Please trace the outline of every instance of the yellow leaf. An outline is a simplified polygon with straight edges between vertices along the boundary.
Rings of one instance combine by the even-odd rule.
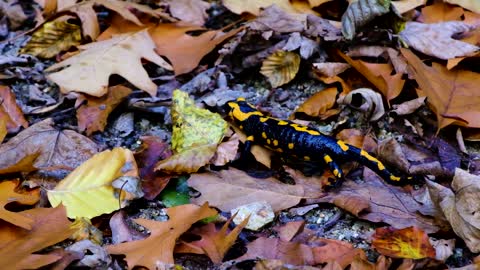
[[[274,88],[278,87],[287,83],[291,81],[296,75],[299,69],[300,61],[300,56],[296,53],[285,51],[280,50],[272,54],[272,55],[265,59],[262,65],[260,73],[268,78],[269,81]]]
[[[110,213],[120,208],[118,195],[115,191],[111,184],[117,178],[124,175],[124,166],[132,167],[133,154],[130,150],[121,148],[116,148],[98,153],[78,167],[57,185],[54,190],[48,190],[47,195],[50,203],[54,208],[61,203],[67,208],[67,216],[70,218],[92,218],[106,213]]]
[[[54,21],[45,23],[32,35],[32,39],[27,43],[25,47],[20,50],[20,53],[30,54],[42,58],[52,58],[62,51],[68,50],[70,47],[79,45],[82,39],[80,26],[66,22],[72,16],[63,16]]]
[[[171,66],[154,51],[155,45],[146,30],[137,32],[124,34],[116,36],[108,40],[93,43],[79,47],[82,52],[50,67],[45,71],[53,71],[61,68],[65,69],[49,74],[48,78],[58,84],[61,88],[62,92],[67,93],[74,91],[81,92],[98,97],[106,94],[110,75],[117,74],[123,77],[137,87],[144,91],[148,92],[151,96],[155,96],[157,89],[157,85],[151,81],[142,65],[141,60],[143,58],[152,62],[166,69],[172,70]]]

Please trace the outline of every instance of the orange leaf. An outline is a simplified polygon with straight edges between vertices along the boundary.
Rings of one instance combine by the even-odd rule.
[[[310,116],[315,117],[320,117],[321,119],[325,119],[340,112],[336,109],[332,109],[336,102],[337,91],[337,87],[330,87],[320,91],[316,93],[307,100],[297,109],[296,113],[304,113]]]
[[[384,255],[396,258],[408,258],[412,259],[435,258],[435,249],[431,246],[427,234],[422,230],[413,226],[398,230],[391,228],[378,228],[373,236],[372,244],[378,252]]]
[[[448,71],[444,66],[434,62],[431,67],[426,65],[408,49],[401,49],[401,51],[408,61],[412,74],[422,90],[428,98],[427,100],[432,109],[437,114],[438,127],[438,131],[443,128],[449,125],[454,124],[476,128],[480,128],[480,95],[477,90],[480,83],[480,74],[474,72],[463,70]]]
[[[221,263],[226,253],[235,242],[242,229],[245,227],[248,222],[248,218],[244,220],[229,233],[227,233],[228,227],[234,217],[233,215],[218,232],[213,223],[209,223],[202,227],[193,229],[191,233],[201,236],[202,239],[195,242],[185,243],[174,250],[176,253],[189,252],[190,248],[194,248],[194,250],[200,250],[210,258],[215,264]]]
[[[464,12],[463,8],[445,3],[441,2],[436,3],[425,7],[421,9],[421,13],[424,19],[424,23],[434,23],[450,21],[460,21],[462,16]]]
[[[40,196],[38,189],[28,193],[20,193],[14,192],[19,183],[18,179],[14,181],[7,181],[0,183],[0,218],[10,223],[28,230],[32,229],[33,220],[30,219],[19,213],[9,211],[5,209],[5,206],[10,203],[15,202],[25,205],[32,205],[39,201]]]
[[[136,219],[135,222],[142,226],[146,227],[150,232],[150,236],[146,239],[107,246],[107,249],[110,254],[125,254],[129,269],[133,269],[136,266],[143,266],[152,269],[158,269],[162,265],[174,263],[173,252],[176,241],[178,237],[190,228],[192,224],[204,218],[212,216],[218,213],[206,204],[201,207],[191,204],[168,208],[166,211],[169,217],[168,221],[161,222],[152,220],[142,219]]]
[[[399,95],[403,88],[405,82],[402,78],[402,74],[390,75],[395,68],[389,63],[379,64],[375,63],[371,63],[365,62],[361,60],[354,60],[348,56],[340,52],[337,53],[343,58],[353,67],[374,85],[385,97],[389,101],[393,99]]]
[[[131,93],[131,89],[121,85],[116,85],[118,86],[109,87],[107,95],[100,97],[96,97],[80,94],[80,96],[76,102],[76,106],[77,106],[85,101],[87,101],[86,105],[79,107],[77,111],[78,127],[80,132],[86,131],[87,136],[96,131],[103,131],[109,115],[113,110],[117,106]]]
[[[18,131],[21,127],[28,128],[28,123],[24,117],[23,113],[20,107],[17,105],[15,95],[8,86],[0,86],[0,117],[5,122],[8,133],[14,133]]]

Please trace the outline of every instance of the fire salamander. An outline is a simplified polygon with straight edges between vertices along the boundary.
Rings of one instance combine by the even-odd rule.
[[[344,176],[342,171],[337,162],[344,161],[356,161],[372,170],[384,179],[387,183],[395,185],[406,185],[411,181],[412,177],[399,177],[390,172],[381,162],[366,151],[329,136],[321,134],[319,131],[292,122],[265,116],[252,105],[248,103],[243,98],[239,98],[235,101],[231,101],[227,103],[229,110],[229,115],[237,126],[247,135],[245,146],[245,151],[250,151],[252,144],[258,144],[276,152],[295,157],[305,161],[321,162],[327,165],[334,176],[335,180],[328,183],[327,187],[334,187],[339,185]]]

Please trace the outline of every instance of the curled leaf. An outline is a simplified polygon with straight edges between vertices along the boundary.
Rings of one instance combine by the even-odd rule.
[[[365,25],[376,17],[383,15],[389,12],[390,0],[360,0],[350,4],[346,11],[342,17],[342,33],[347,40],[352,40],[356,33],[357,29]]]
[[[278,87],[287,83],[291,81],[296,75],[299,69],[300,63],[300,56],[296,53],[279,50],[268,57],[264,61],[262,65],[260,73],[266,77],[274,88]]]
[[[337,101],[340,104],[348,105],[355,109],[359,110],[369,115],[369,121],[375,121],[381,118],[385,113],[382,98],[380,94],[368,88],[360,88],[350,92],[345,96],[339,98]],[[359,102],[358,98],[362,99]]]

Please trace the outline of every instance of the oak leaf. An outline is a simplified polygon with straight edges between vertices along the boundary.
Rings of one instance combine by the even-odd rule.
[[[24,262],[31,262],[33,257],[37,264],[41,262],[48,264],[54,262],[62,257],[54,255],[41,255],[32,253],[38,251],[62,241],[68,238],[74,232],[70,227],[71,222],[67,219],[65,209],[62,205],[56,208],[37,208],[20,212],[24,217],[34,221],[31,230],[26,230],[15,227],[11,227],[6,224],[0,225],[0,263],[4,269],[24,269],[33,265]],[[39,267],[44,265],[38,265]]]
[[[372,246],[381,254],[395,258],[408,258],[412,259],[435,258],[435,250],[430,243],[428,236],[424,231],[416,227],[407,227],[407,228],[396,230],[392,228],[377,228],[375,234],[373,235]]]
[[[480,74],[474,72],[463,70],[448,70],[443,66],[437,63],[432,63],[431,67],[426,65],[416,56],[410,51],[402,48],[401,52],[407,59],[409,64],[409,68],[423,92],[428,98],[428,103],[437,116],[438,126],[438,131],[447,126],[453,124],[477,128],[480,128],[480,96],[476,90],[480,84]]]
[[[107,251],[111,254],[125,254],[129,269],[133,269],[136,266],[143,266],[152,269],[157,269],[157,266],[165,264],[174,264],[173,252],[177,239],[195,223],[200,220],[217,214],[218,213],[206,204],[200,207],[192,204],[188,204],[165,209],[170,220],[162,222],[144,219],[135,219],[134,221],[140,225],[145,227],[150,231],[150,235],[146,239],[107,246]]]
[[[29,127],[8,141],[0,146],[0,174],[19,172],[27,172],[35,170],[51,170],[67,169],[72,170],[97,152],[98,147],[93,141],[82,135],[70,130],[58,130],[54,128],[52,119],[46,119]]]
[[[5,210],[5,206],[11,203],[15,202],[24,205],[32,205],[36,203],[40,199],[40,194],[38,189],[27,193],[19,193],[14,190],[18,187],[19,181],[5,181],[0,183],[0,219],[1,219],[15,225],[27,230],[32,229],[33,220],[26,217],[20,213],[12,212],[6,209]]]
[[[5,123],[5,127],[8,133],[14,133],[18,131],[21,127],[28,128],[28,123],[23,114],[21,108],[17,105],[15,95],[8,86],[0,85],[0,119]]]
[[[56,83],[61,87],[62,92],[67,93],[74,91],[80,92],[99,97],[107,93],[108,89],[108,83],[110,75],[117,74],[123,77],[137,87],[155,97],[157,89],[157,85],[151,81],[141,62],[142,57],[166,69],[170,70],[171,66],[157,54],[154,51],[155,46],[147,31],[145,30],[137,32],[119,35],[107,40],[84,45],[79,47],[82,52],[50,67],[45,71],[54,71],[64,67],[63,70],[51,73],[47,77]]]
[[[131,89],[121,85],[116,85],[118,86],[109,87],[107,95],[98,98],[84,95],[79,96],[76,101],[76,107],[86,101],[86,104],[78,107],[76,115],[78,120],[78,130],[81,132],[85,131],[88,136],[97,131],[103,131],[107,122],[108,115],[133,91]]]
[[[224,170],[217,173],[208,172],[210,173],[192,174],[188,181],[188,185],[202,193],[200,197],[192,198],[192,201],[198,204],[208,202],[212,205],[222,210],[227,212],[239,206],[259,201],[265,201],[272,206],[274,211],[278,211],[289,208],[298,204],[305,195],[305,191],[301,186],[284,184],[274,178],[260,179],[253,178],[241,171],[233,168],[228,170]],[[222,190],[222,192],[217,191]]]

